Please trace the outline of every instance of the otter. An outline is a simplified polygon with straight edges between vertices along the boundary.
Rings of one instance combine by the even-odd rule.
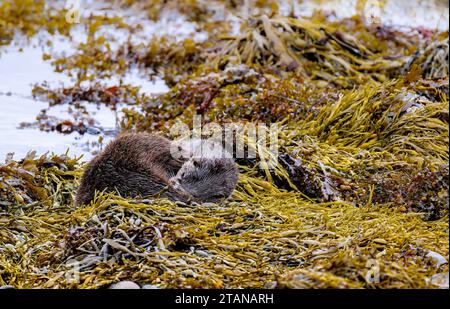
[[[183,164],[175,176],[170,179],[171,186],[175,189],[179,189],[183,192],[187,191],[192,195],[194,199],[202,201],[217,202],[230,196],[236,185],[237,181],[237,167],[232,157],[222,146],[217,143],[197,139],[193,139],[186,142],[177,142],[175,143],[181,156],[189,156],[190,159]]]
[[[230,155],[222,148],[215,143],[198,140],[193,140],[186,142],[172,141],[162,136],[148,133],[126,133],[121,135],[107,145],[88,165],[83,174],[80,185],[76,193],[75,200],[76,206],[90,203],[98,191],[116,192],[122,196],[131,198],[156,196],[168,198],[173,201],[193,202],[218,202],[229,197],[236,186],[238,173],[236,164]]]

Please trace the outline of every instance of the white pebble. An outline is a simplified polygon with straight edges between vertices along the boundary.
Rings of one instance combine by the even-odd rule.
[[[146,285],[142,286],[142,289],[160,289],[159,286],[155,285]]]
[[[115,283],[111,285],[109,289],[140,289],[140,286],[137,284],[131,281],[120,281],[122,282]]]
[[[440,273],[436,274],[431,277],[431,283],[436,286],[440,287],[442,289],[449,289],[449,274],[448,272],[446,273]]]
[[[448,263],[445,257],[444,257],[440,254],[436,252],[429,250],[427,254],[425,255],[431,258],[436,262],[436,266],[438,267],[440,266]]]

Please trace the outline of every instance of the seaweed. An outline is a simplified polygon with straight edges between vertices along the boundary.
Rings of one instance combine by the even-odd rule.
[[[46,83],[35,85],[32,94],[36,99],[48,102],[49,106],[68,105],[73,119],[50,118],[45,109],[30,126],[66,133],[97,134],[94,120],[86,111],[86,104],[103,104],[119,112],[120,131],[161,131],[170,137],[171,126],[182,123],[192,128],[194,117],[201,116],[202,124],[266,125],[275,128],[278,139],[278,155],[272,152],[268,143],[260,143],[239,130],[233,134],[233,144],[240,144],[256,157],[238,158],[239,184],[230,200],[215,204],[186,204],[153,197],[123,198],[112,193],[98,192],[92,204],[75,207],[72,202],[85,166],[82,158],[71,158],[66,154],[37,156],[32,151],[23,160],[14,160],[11,153],[0,167],[0,284],[21,288],[104,288],[125,279],[159,288],[442,288],[442,278],[448,278],[449,241],[448,236],[449,196],[448,33],[421,29],[401,31],[379,24],[368,24],[361,15],[332,22],[320,11],[309,17],[281,16],[277,1],[244,1],[251,6],[242,9],[243,1],[159,1],[123,0],[118,5],[130,9],[139,7],[149,20],[159,20],[169,13],[182,16],[209,35],[203,42],[157,35],[137,43],[132,37],[142,27],[117,16],[95,15],[81,21],[88,37],[70,54],[45,53],[43,57],[52,63],[57,71],[74,78],[72,85],[53,87]],[[70,37],[71,27],[63,20],[66,10],[45,1],[8,1],[0,5],[0,45],[11,44],[18,40],[17,32],[31,38],[42,29]],[[148,96],[135,87],[120,82],[107,87],[103,79],[126,76],[132,69],[151,79],[162,78],[171,88],[167,93]],[[125,41],[102,30],[108,29],[124,29]],[[366,1],[358,1],[358,12],[362,12]],[[217,17],[218,7],[226,11]]]
[[[35,36],[39,31],[44,30],[51,34],[59,34],[69,36],[70,34],[71,25],[66,22],[65,17],[67,10],[60,8],[56,8],[48,6],[45,0],[5,0],[0,5],[0,46],[11,44],[20,34],[28,38]]]
[[[0,283],[22,288],[29,287],[60,288],[100,288],[122,279],[130,279],[143,284],[153,284],[161,288],[172,287],[196,288],[249,287],[255,288],[270,287],[360,288],[365,287],[434,287],[425,280],[448,266],[437,267],[426,253],[432,250],[448,257],[447,217],[436,221],[431,226],[416,215],[402,212],[383,206],[369,205],[359,208],[341,202],[311,203],[294,192],[281,191],[269,183],[265,183],[266,189],[255,189],[252,195],[244,188],[253,181],[263,184],[258,178],[243,175],[234,200],[225,204],[186,205],[159,199],[145,200],[128,200],[112,195],[99,195],[93,204],[74,209],[69,201],[76,187],[75,183],[81,174],[79,167],[73,170],[76,159],[43,157],[35,159],[31,156],[22,162],[8,161],[9,168],[33,170],[55,192],[39,203],[17,202],[7,206],[3,213],[0,231],[2,245]],[[365,278],[373,266],[367,264],[370,259],[381,270],[378,283]],[[10,174],[10,170],[2,169],[2,178]],[[61,200],[61,191],[64,197],[69,200]]]
[[[393,35],[384,37],[384,45],[369,44],[376,41],[381,31],[388,33],[388,29],[371,29],[360,22],[342,23],[346,26],[345,30],[332,23],[328,23],[322,19],[309,19],[280,16],[270,17],[263,15],[254,17],[242,26],[241,34],[234,36],[222,36],[223,47],[215,64],[220,67],[227,63],[258,63],[265,66],[273,66],[281,68],[286,71],[294,71],[299,75],[305,78],[322,80],[346,87],[364,83],[370,80],[383,81],[390,77],[395,76],[408,60],[408,56],[417,44],[417,37],[404,36],[401,42],[398,37],[402,37],[401,33],[395,33],[396,40],[392,39]],[[356,32],[355,36],[349,33]]]

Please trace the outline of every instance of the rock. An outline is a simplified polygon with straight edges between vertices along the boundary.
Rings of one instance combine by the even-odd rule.
[[[439,287],[443,289],[448,289],[449,287],[449,274],[448,272],[446,273],[440,273],[436,274],[431,277],[431,284],[432,284]]]
[[[140,289],[140,286],[137,284],[131,281],[120,281],[120,282],[112,284],[109,289]]]
[[[264,285],[264,288],[267,289],[275,289],[277,286],[277,282],[275,281],[268,281],[270,282],[266,282]]]
[[[142,286],[142,289],[160,289],[159,286],[155,285],[146,285]]]
[[[0,286],[0,290],[5,289],[15,289],[13,286],[9,285],[3,285],[5,286]]]
[[[436,252],[432,251],[429,250],[426,256],[431,258],[432,259],[436,262],[436,266],[438,267],[442,265],[447,264],[448,262],[445,257],[444,257],[440,254]]]

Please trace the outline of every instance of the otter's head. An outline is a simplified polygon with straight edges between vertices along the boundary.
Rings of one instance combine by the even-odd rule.
[[[238,174],[236,165],[233,159],[222,159],[192,158],[183,164],[176,176],[171,179],[171,183],[175,189],[179,188],[189,193],[196,199],[202,202],[218,202],[229,197],[235,188],[238,180]]]

